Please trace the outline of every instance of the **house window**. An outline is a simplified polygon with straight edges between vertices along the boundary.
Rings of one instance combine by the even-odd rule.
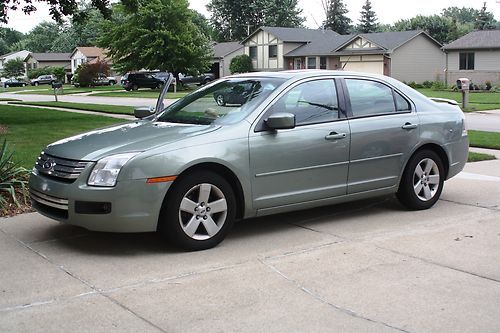
[[[278,51],[277,49],[277,45],[269,45],[269,58],[276,58],[277,56]]]
[[[249,49],[249,54],[251,59],[257,59],[257,47],[255,46],[250,46]]]
[[[325,57],[320,57],[320,69],[327,69],[327,58]]]
[[[73,59],[73,64],[75,69],[77,66],[77,59]]]
[[[459,56],[459,69],[462,70],[474,70],[474,53],[460,53]]]
[[[307,62],[307,68],[310,69],[316,69],[316,58],[314,57],[308,57]]]

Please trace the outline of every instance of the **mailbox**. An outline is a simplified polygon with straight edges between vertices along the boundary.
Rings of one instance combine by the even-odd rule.
[[[61,89],[62,87],[62,83],[60,82],[56,82],[52,83],[52,88],[55,89]]]
[[[463,91],[467,90],[468,92],[470,84],[470,80],[466,78],[460,78],[455,82],[457,83],[457,87],[458,89]]]

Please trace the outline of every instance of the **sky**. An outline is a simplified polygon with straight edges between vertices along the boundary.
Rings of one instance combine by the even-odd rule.
[[[426,15],[440,14],[442,9],[453,6],[460,7],[471,7],[480,9],[484,1],[486,1],[487,9],[494,14],[496,20],[500,20],[500,0],[371,0],[372,6],[378,17],[379,23],[390,24],[395,22],[400,19],[410,18],[419,14]],[[50,21],[51,19],[48,11],[48,7],[42,3],[37,3],[38,11],[29,15],[25,15],[20,11],[9,13],[9,22],[6,26],[25,33],[29,32],[36,25],[45,20]],[[318,28],[319,24],[326,18],[321,4],[321,0],[299,0],[299,5],[303,10],[303,15],[306,19],[305,26],[311,28]],[[354,23],[358,22],[362,5],[364,4],[365,0],[346,0],[344,1],[349,11],[348,16],[352,19]],[[190,0],[190,7],[209,17],[209,12],[205,9],[210,0]]]

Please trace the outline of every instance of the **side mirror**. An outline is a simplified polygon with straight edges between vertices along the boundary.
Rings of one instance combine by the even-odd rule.
[[[134,109],[134,115],[135,117],[140,119],[148,117],[154,114],[154,108],[150,106],[142,106]]]
[[[295,115],[290,113],[277,113],[270,115],[265,121],[265,122],[268,128],[275,130],[287,129],[291,129],[295,128]]]

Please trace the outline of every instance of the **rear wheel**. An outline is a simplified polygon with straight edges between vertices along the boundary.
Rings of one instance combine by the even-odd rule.
[[[132,90],[137,91],[139,87],[137,86],[139,85],[133,84],[132,86]]]
[[[7,84],[6,83],[5,88],[9,88],[9,85]]]
[[[114,81],[109,81],[109,85],[112,86],[116,84],[116,82]]]
[[[223,177],[211,172],[204,171],[191,174],[176,181],[164,201],[160,216],[158,230],[167,238],[170,243],[187,250],[202,250],[214,247],[223,240],[234,223],[236,212],[236,204],[234,192],[229,184]]]
[[[39,85],[39,82],[35,82],[34,85],[37,86]]]
[[[445,174],[442,160],[434,151],[426,150],[422,150],[413,155],[407,165],[403,174],[397,196],[401,203],[408,208],[415,210],[421,210],[430,208],[436,203],[440,196],[443,188]]]

